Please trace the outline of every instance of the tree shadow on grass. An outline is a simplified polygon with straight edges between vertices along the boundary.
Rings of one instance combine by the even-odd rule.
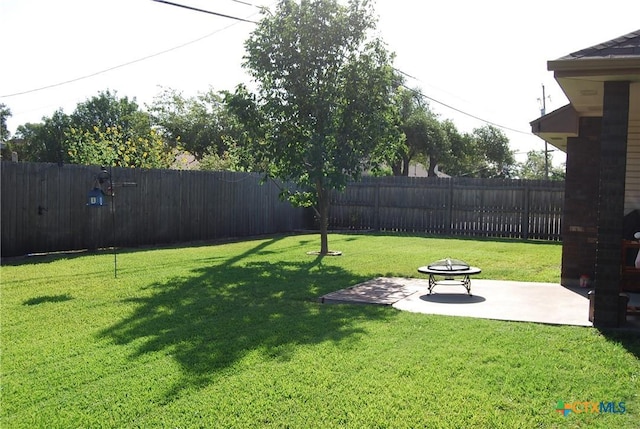
[[[599,329],[600,332],[608,341],[619,344],[638,359],[640,359],[640,332],[637,328],[628,330],[622,329]]]
[[[329,291],[355,284],[363,279],[337,267],[324,265],[322,257],[309,257],[308,261],[265,261],[266,249],[274,240],[259,244],[244,254],[225,260],[210,260],[208,265],[193,271],[193,277],[175,279],[147,286],[154,289],[151,296],[129,299],[138,306],[131,316],[121,320],[101,333],[118,344],[140,343],[132,359],[150,352],[164,352],[174,358],[183,369],[184,377],[167,396],[172,396],[185,387],[208,385],[220,371],[230,366],[248,354],[257,351],[264,354],[267,359],[288,360],[293,356],[298,345],[318,344],[326,341],[339,342],[354,339],[365,331],[358,324],[359,319],[383,319],[393,314],[378,306],[324,306],[318,302],[318,297]]]
[[[36,305],[44,303],[54,303],[68,301],[73,299],[73,297],[67,294],[62,294],[60,295],[45,295],[32,298],[24,301],[22,305],[31,306]]]

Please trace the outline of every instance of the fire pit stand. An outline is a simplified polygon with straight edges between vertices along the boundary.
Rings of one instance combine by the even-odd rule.
[[[454,259],[446,258],[418,268],[418,272],[429,275],[429,294],[433,293],[433,288],[437,285],[460,285],[465,287],[469,296],[472,296],[471,291],[471,285],[470,276],[481,273],[481,268],[470,266],[464,261]],[[436,276],[443,278],[436,281]],[[460,279],[456,277],[463,277]]]

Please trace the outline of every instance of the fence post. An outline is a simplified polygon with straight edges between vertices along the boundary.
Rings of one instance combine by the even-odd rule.
[[[453,183],[454,179],[450,178],[448,181],[448,192],[447,199],[448,197],[447,208],[447,224],[445,230],[447,235],[451,235],[453,220],[453,188],[454,190]]]
[[[529,238],[529,224],[530,212],[529,214],[530,208],[529,204],[530,198],[530,185],[528,181],[524,181],[523,204],[523,210],[521,224],[522,224],[521,229],[521,237],[526,240]]]
[[[374,229],[377,231],[381,230],[380,229],[380,209],[379,205],[380,199],[380,180],[376,180],[375,183],[375,200],[374,223]]]

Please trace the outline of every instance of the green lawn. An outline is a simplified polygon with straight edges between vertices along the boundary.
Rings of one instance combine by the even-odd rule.
[[[118,277],[114,279],[113,254],[58,255],[3,262],[1,269],[1,428],[89,428],[114,427],[219,428],[282,427],[299,428],[345,427],[350,428],[550,428],[638,428],[640,424],[640,339],[630,335],[602,333],[594,329],[415,314],[380,306],[318,304],[317,297],[377,276],[417,276],[416,267],[450,255],[483,268],[482,278],[558,282],[562,245],[555,243],[433,238],[414,236],[336,234],[329,237],[330,249],[344,251],[343,256],[321,258],[305,254],[320,247],[318,235],[278,237],[227,244],[153,250],[122,251],[118,256]],[[566,418],[555,411],[558,401],[625,402],[626,413],[571,413]]]

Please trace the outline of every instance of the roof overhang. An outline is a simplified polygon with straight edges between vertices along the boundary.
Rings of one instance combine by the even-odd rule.
[[[628,34],[547,62],[548,70],[554,72],[554,77],[569,100],[570,104],[531,122],[532,132],[553,145],[566,152],[566,137],[578,136],[579,119],[583,117],[603,117],[604,83],[614,81],[634,83],[640,83],[640,30]]]
[[[565,58],[548,62],[548,70],[553,71],[555,78],[577,113],[581,116],[602,116],[604,82],[617,81],[640,82],[640,57],[634,55],[633,57],[599,58]]]
[[[560,150],[566,152],[567,142],[567,137],[577,137],[579,132],[579,115],[571,104],[568,104],[535,120],[530,122],[532,133],[538,136]]]
[[[547,62],[548,70],[553,71],[556,80],[568,99],[570,104],[531,122],[532,132],[549,143],[561,150],[566,152],[567,137],[573,137],[578,135],[579,117],[602,117],[603,111],[604,82],[617,81],[640,82],[640,57],[634,57],[610,58],[606,57],[598,58],[577,58],[567,57]],[[566,120],[566,124],[561,123]]]

